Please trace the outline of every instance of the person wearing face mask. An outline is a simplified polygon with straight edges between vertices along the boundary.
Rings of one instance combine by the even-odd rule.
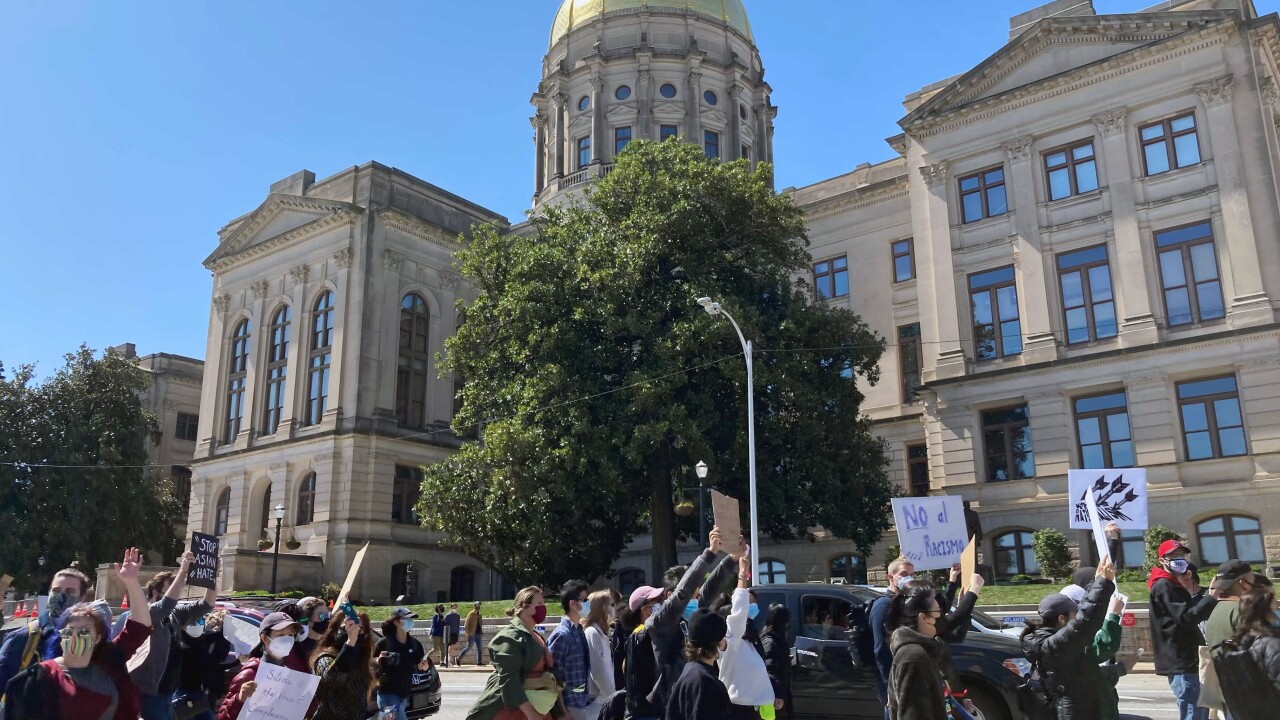
[[[327,631],[330,621],[330,610],[323,599],[312,597],[302,598],[298,605],[300,615],[299,621],[303,623],[304,631],[304,637],[299,642],[299,650],[305,657],[309,658],[313,655],[319,640]]]
[[[663,708],[667,706],[672,687],[680,677],[686,662],[684,647],[685,633],[680,625],[691,618],[700,605],[694,593],[716,562],[722,546],[721,534],[717,526],[709,533],[709,545],[683,573],[672,589],[664,602],[654,610],[646,622],[646,632],[652,642],[657,668],[657,679],[647,698],[654,708]]]
[[[657,683],[658,668],[652,640],[646,624],[659,604],[660,598],[665,594],[663,589],[650,586],[641,586],[632,592],[620,620],[626,633],[622,656],[615,660],[615,668],[624,668],[621,687],[625,692],[626,717],[633,720],[646,720],[661,717],[662,709],[652,704],[647,697]]]
[[[554,661],[557,676],[565,684],[563,702],[573,720],[594,720],[599,711],[597,700],[590,692],[591,656],[585,633],[581,623],[591,609],[588,599],[589,585],[581,580],[570,580],[561,589],[561,602],[564,612],[560,622],[548,637],[547,644]]]
[[[890,647],[890,639],[893,628],[888,625],[888,615],[893,597],[903,588],[913,580],[914,566],[910,560],[901,556],[889,563],[887,570],[888,582],[888,592],[872,602],[868,614],[868,623],[872,634],[873,652],[877,670],[876,685],[877,696],[883,706],[887,701],[887,690],[893,657]]]
[[[687,621],[688,632],[686,640],[687,662],[681,670],[681,675],[671,688],[665,716],[666,720],[730,720],[734,715],[729,690],[717,674],[716,663],[727,646],[728,624],[724,618],[708,609],[697,609]]]
[[[6,634],[0,649],[0,688],[4,687],[14,676],[36,663],[58,657],[61,653],[59,638],[55,625],[62,612],[80,602],[82,598],[88,598],[91,587],[88,577],[75,568],[67,568],[56,572],[50,584],[48,609],[26,624]]]
[[[185,626],[178,635],[178,648],[179,666],[178,687],[173,702],[176,720],[214,720],[213,706],[223,696],[226,686],[224,664],[232,645],[221,633],[225,612],[218,611],[196,619]]]
[[[405,712],[412,684],[412,675],[422,662],[431,663],[426,658],[426,653],[421,643],[409,634],[414,626],[415,613],[404,607],[397,607],[382,625],[382,636],[374,650],[374,662],[377,669],[376,699],[379,708],[395,708],[397,720],[407,720]]]
[[[913,581],[901,588],[893,597],[888,615],[889,623],[895,628],[890,639],[892,662],[888,685],[888,717],[892,720],[951,720],[947,709],[946,648],[939,636],[939,620],[943,614],[933,587],[925,582]]]
[[[189,551],[181,558],[177,572],[165,572],[157,575],[145,586],[149,602],[147,607],[153,628],[147,657],[130,671],[130,676],[141,692],[142,720],[174,720],[173,700],[180,672],[180,649],[178,645],[182,629],[211,611],[217,596],[216,589],[208,589],[200,602],[177,604],[185,586],[187,573],[196,556]]]
[[[559,699],[562,686],[553,673],[554,661],[545,642],[536,631],[537,625],[545,620],[547,611],[542,590],[534,585],[520,590],[507,614],[514,619],[495,635],[488,646],[493,670],[480,696],[467,713],[465,720],[538,720],[546,718],[566,718],[568,713]]]
[[[1149,613],[1156,675],[1166,676],[1177,703],[1179,720],[1204,720],[1207,716],[1207,709],[1197,707],[1200,690],[1199,669],[1199,647],[1205,643],[1198,625],[1209,618],[1216,604],[1217,592],[1211,588],[1207,593],[1202,589],[1188,559],[1190,549],[1178,539],[1163,541],[1158,551],[1159,565],[1152,569],[1148,581],[1150,596]]]
[[[1212,649],[1224,641],[1232,638],[1239,613],[1239,602],[1242,596],[1260,584],[1259,578],[1266,579],[1253,572],[1249,564],[1239,560],[1230,560],[1220,565],[1210,587],[1218,592],[1217,602],[1204,627],[1206,645],[1199,648],[1201,664],[1201,691],[1197,705],[1222,714],[1226,711],[1225,704],[1211,658]]]
[[[259,667],[263,664],[286,666],[286,660],[295,650],[298,635],[302,629],[301,624],[288,614],[281,612],[273,612],[265,617],[260,625],[259,645],[230,683],[227,693],[217,713],[217,720],[237,720],[244,704],[256,690],[256,677]]]
[[[719,678],[727,689],[731,703],[731,715],[740,720],[773,720],[776,710],[781,709],[781,702],[776,696],[765,663],[763,652],[758,646],[759,640],[752,631],[751,614],[753,606],[748,588],[752,561],[745,552],[738,560],[738,585],[727,603],[718,599],[712,608],[727,621],[726,643],[719,664]]]
[[[1101,689],[1108,684],[1103,678],[1098,656],[1091,651],[1108,615],[1108,605],[1114,592],[1114,565],[1105,557],[1097,568],[1095,576],[1080,604],[1059,593],[1050,594],[1038,606],[1040,625],[1028,625],[1021,637],[1022,648],[1037,670],[1048,696],[1054,703],[1059,720],[1093,720],[1104,717]]]
[[[60,656],[32,666],[10,680],[6,688],[3,715],[8,720],[136,720],[140,712],[139,692],[128,676],[126,663],[151,635],[149,614],[140,612],[137,618],[130,618],[114,641],[110,639],[110,617],[87,603],[80,603],[63,612],[57,633],[61,650]],[[135,548],[130,548],[121,563],[115,565],[115,570],[127,590],[131,606],[145,607],[147,597],[138,582],[142,554]]]
[[[586,609],[585,617],[581,620],[590,654],[588,691],[600,704],[606,701],[617,691],[609,633],[609,629],[613,619],[613,598],[610,591],[603,590],[592,593],[584,604]]]
[[[1247,653],[1252,662],[1254,672],[1244,673],[1238,664],[1217,668],[1222,680],[1226,707],[1232,720],[1268,720],[1276,716],[1276,703],[1280,701],[1280,616],[1276,615],[1280,607],[1272,584],[1266,577],[1258,575],[1256,584],[1241,596],[1232,639],[1237,647]],[[1217,659],[1214,665],[1220,665],[1223,659]],[[1243,677],[1232,677],[1236,673]]]
[[[367,708],[373,679],[371,662],[373,646],[371,629],[367,614],[359,613],[357,622],[343,614],[341,624],[331,623],[319,639],[311,661],[314,674],[321,677],[312,705],[313,712],[308,716],[309,720],[364,720],[367,716]]]

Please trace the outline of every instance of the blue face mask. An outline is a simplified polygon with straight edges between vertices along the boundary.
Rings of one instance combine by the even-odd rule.
[[[580,613],[582,616],[586,616],[590,614],[591,608],[591,603],[589,600],[581,601],[581,608]]]
[[[898,578],[897,582],[897,586],[900,588],[913,581],[914,577],[910,575],[906,575]]]
[[[690,619],[699,607],[699,602],[695,599],[690,599],[683,611],[683,618],[686,620]]]
[[[1189,569],[1189,560],[1179,558],[1171,561],[1170,563],[1170,567],[1173,573],[1178,574],[1186,573]]]
[[[749,619],[753,620],[757,618],[760,612],[759,607],[756,603],[750,603],[749,608],[748,615]]]
[[[402,626],[406,633],[407,633],[413,630],[415,625],[414,620],[410,618],[406,618],[402,620]]]

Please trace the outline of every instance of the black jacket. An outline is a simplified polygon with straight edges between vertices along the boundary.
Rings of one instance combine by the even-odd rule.
[[[408,697],[412,684],[412,676],[425,655],[424,648],[418,640],[409,635],[406,643],[400,643],[396,634],[380,639],[373,652],[377,669],[378,691],[384,694]],[[388,657],[380,661],[378,659],[383,651],[390,653]]]
[[[1280,638],[1270,637],[1257,637],[1253,641],[1248,650],[1258,664],[1266,673],[1270,679],[1276,694],[1280,694]]]
[[[789,644],[784,631],[762,636],[761,642],[764,653],[765,667],[774,689],[775,696],[784,700],[784,711],[791,712],[791,690],[792,664]]]
[[[1164,676],[1199,673],[1199,647],[1205,643],[1199,628],[1199,623],[1207,621],[1217,601],[1202,591],[1193,596],[1177,581],[1162,577],[1154,580],[1150,587],[1150,620],[1155,670],[1156,674]]]
[[[1023,637],[1022,646],[1029,659],[1037,664],[1042,680],[1055,700],[1059,720],[1095,720],[1102,717],[1100,689],[1104,681],[1099,665],[1086,654],[1105,620],[1109,601],[1115,590],[1114,583],[1104,578],[1097,578],[1091,584],[1079,606],[1079,612],[1065,627],[1058,629],[1042,627]]]
[[[681,676],[685,663],[684,647],[685,637],[682,628],[683,614],[688,602],[716,559],[715,555],[708,549],[697,557],[660,608],[646,621],[646,632],[652,644],[657,665],[657,677],[654,688],[647,695],[648,701],[656,708],[666,707],[673,686]]]
[[[679,679],[671,689],[670,698],[666,710],[665,720],[728,720],[731,716],[732,704],[725,685],[721,682],[715,669],[699,661],[690,661],[684,668]]]
[[[888,686],[889,720],[949,720],[945,702],[944,669],[943,659],[947,653],[945,646],[939,638],[927,637],[909,627],[900,627],[893,632],[890,641],[890,649],[893,657]]]

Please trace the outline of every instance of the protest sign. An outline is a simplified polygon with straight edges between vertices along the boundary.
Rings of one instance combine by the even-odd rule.
[[[216,588],[216,579],[218,559],[219,539],[214,536],[198,532],[193,532],[190,547],[195,557],[187,573],[186,584],[190,586],[211,589]]]
[[[977,549],[976,536],[971,536],[967,546],[962,554],[960,562],[961,566],[960,576],[960,580],[962,587],[962,592],[968,592],[971,579],[976,572],[977,558]]]
[[[1102,525],[1098,507],[1093,492],[1084,492],[1086,507],[1090,521],[1090,525],[1100,564],[1109,558],[1109,551],[1106,537]]]
[[[949,568],[960,560],[969,540],[961,498],[957,496],[933,496],[935,497],[893,498],[892,503],[901,554],[912,562],[916,570]]]
[[[317,689],[320,677],[314,674],[297,672],[284,667],[262,663],[255,678],[256,689],[244,704],[239,715],[239,720],[303,720]]]
[[[714,520],[715,525],[720,530],[723,550],[734,557],[741,557],[743,545],[739,501],[714,490],[711,491]]]
[[[226,614],[223,619],[222,634],[231,644],[236,655],[241,656],[248,656],[259,643],[259,631],[258,627],[231,614]]]
[[[354,583],[358,575],[366,553],[369,547],[369,543],[367,542],[356,554],[337,599],[335,607],[349,600],[350,593],[354,586]]]
[[[1070,528],[1087,530],[1091,527],[1085,496],[1087,490],[1092,493],[1103,525],[1113,522],[1122,530],[1144,530],[1148,528],[1148,492],[1146,470],[1142,468],[1123,469],[1070,470],[1068,479]]]

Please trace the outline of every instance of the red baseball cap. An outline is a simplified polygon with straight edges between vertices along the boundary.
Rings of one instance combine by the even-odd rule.
[[[1188,547],[1181,541],[1176,539],[1170,539],[1163,542],[1159,547],[1158,556],[1164,558],[1169,554],[1178,550],[1190,551]]]

